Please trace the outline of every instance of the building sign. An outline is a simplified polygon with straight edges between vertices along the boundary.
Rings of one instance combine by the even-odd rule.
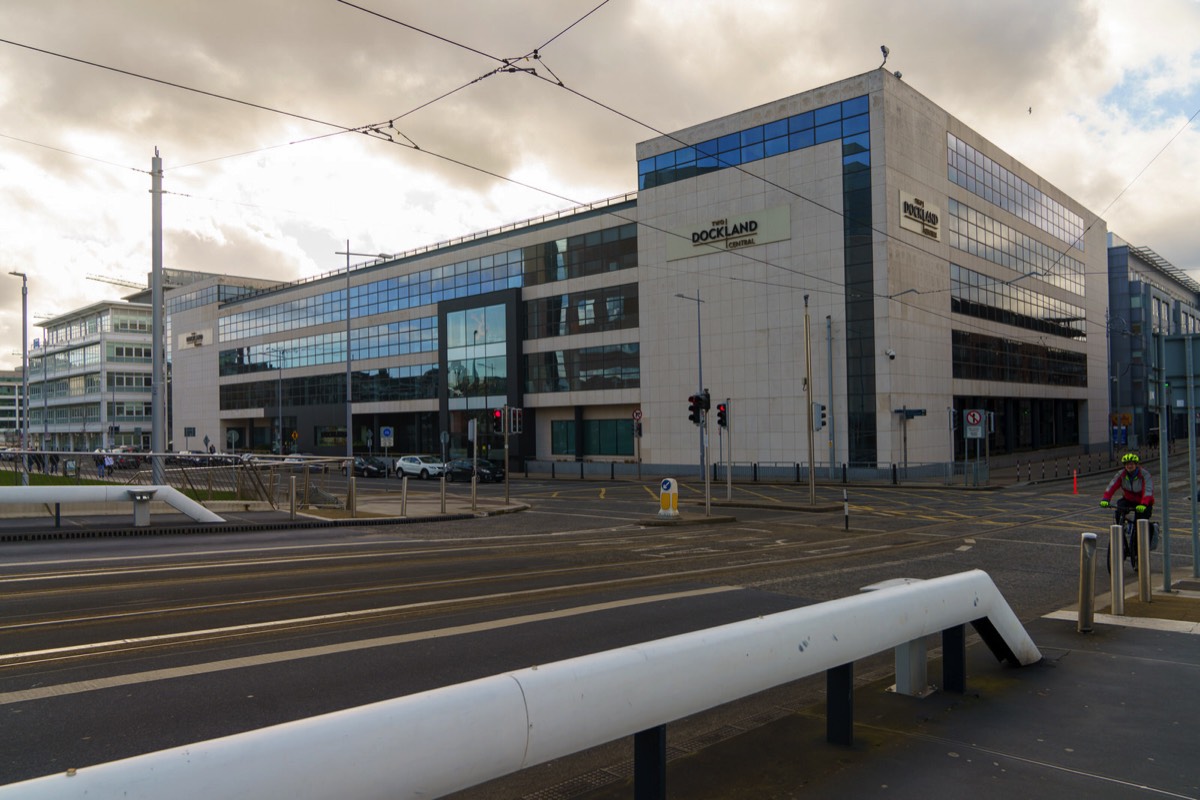
[[[932,205],[910,193],[900,190],[899,194],[901,209],[900,225],[903,229],[919,233],[929,238],[940,241],[940,208]]]
[[[667,240],[667,261],[760,245],[790,239],[790,207],[782,206],[750,213],[714,219],[693,227],[671,231]]]
[[[197,331],[190,331],[177,335],[178,349],[200,347],[208,341],[212,341],[211,330],[201,330]]]

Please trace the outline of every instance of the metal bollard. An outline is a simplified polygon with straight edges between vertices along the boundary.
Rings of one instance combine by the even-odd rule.
[[[1093,533],[1082,533],[1080,547],[1078,612],[1077,633],[1089,632],[1093,630],[1095,592],[1095,554],[1097,543],[1097,536]]]
[[[1124,615],[1124,583],[1123,568],[1124,554],[1122,530],[1122,526],[1114,524],[1110,528],[1110,543],[1109,550],[1111,606],[1111,614],[1116,615]]]
[[[346,508],[350,517],[355,519],[356,515],[356,479],[352,473],[352,468],[348,470],[351,474],[348,479],[347,492]]]
[[[440,481],[440,507],[442,515],[446,513],[446,476],[443,474]]]
[[[401,506],[401,516],[406,518],[407,514],[408,479],[406,474],[402,479]]]
[[[1145,603],[1152,603],[1150,552],[1150,520],[1143,519],[1137,521],[1137,538],[1139,601]]]
[[[291,474],[289,484],[289,508],[290,520],[293,521],[296,519],[296,476]]]

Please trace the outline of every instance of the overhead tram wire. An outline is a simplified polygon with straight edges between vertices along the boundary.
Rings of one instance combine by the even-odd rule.
[[[151,174],[149,170],[143,169],[121,164],[92,156],[13,136],[0,133],[0,138],[3,138],[46,149],[68,155],[93,161],[111,166],[144,174]]]

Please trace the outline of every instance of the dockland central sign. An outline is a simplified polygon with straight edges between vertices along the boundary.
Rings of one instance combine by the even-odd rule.
[[[901,208],[900,224],[901,228],[919,233],[929,238],[940,241],[940,209],[915,196],[900,189],[899,197]]]
[[[667,244],[667,260],[669,261],[723,251],[733,250],[790,239],[790,207],[783,206],[751,213],[714,219],[703,225],[670,232]]]

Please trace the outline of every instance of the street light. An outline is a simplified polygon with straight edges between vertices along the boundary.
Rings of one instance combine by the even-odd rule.
[[[382,260],[391,259],[392,255],[387,253],[369,254],[353,252],[349,251],[350,241],[346,240],[346,251],[338,251],[334,254],[346,256],[346,300],[345,305],[346,327],[345,359],[346,363],[345,400],[346,458],[353,460],[353,443],[352,439],[353,425],[352,398],[352,354],[351,337],[352,333],[351,318],[351,283],[350,279],[351,267],[350,260],[351,256],[371,258]]]
[[[10,271],[10,275],[20,277],[22,281],[22,377],[23,386],[22,391],[21,411],[22,431],[21,448],[23,452],[23,484],[28,486],[29,480],[28,434],[29,398],[28,373],[28,321],[27,300],[28,294],[26,273],[18,271]]]

